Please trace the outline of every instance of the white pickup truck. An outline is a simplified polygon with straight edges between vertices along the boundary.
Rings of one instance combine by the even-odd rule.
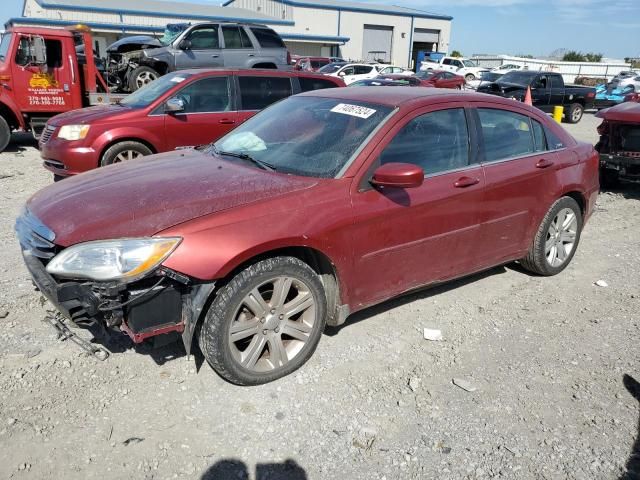
[[[476,63],[467,59],[456,57],[443,57],[437,62],[429,60],[422,61],[420,69],[421,71],[434,70],[445,70],[453,72],[459,75],[464,76],[467,82],[480,78],[483,72],[490,71],[486,68],[478,67]]]

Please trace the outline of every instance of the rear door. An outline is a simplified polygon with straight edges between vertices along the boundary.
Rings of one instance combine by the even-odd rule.
[[[499,108],[489,104],[478,104],[476,112],[482,148],[482,161],[486,182],[482,223],[481,246],[477,255],[485,265],[493,265],[501,261],[515,258],[527,250],[533,233],[560,189],[555,171],[559,167],[557,154],[548,148],[541,123],[525,114]]]
[[[266,75],[260,74],[252,75],[248,73],[238,75],[237,80],[239,105],[238,122],[243,122],[259,111],[277,101],[287,97],[293,94],[293,88],[291,78],[285,75]]]
[[[193,81],[171,96],[179,98],[185,103],[185,111],[176,113],[165,113],[157,108],[154,114],[165,116],[165,132],[166,150],[170,150],[180,147],[195,146],[209,143],[218,139],[229,131],[234,128],[238,120],[238,116],[232,94],[233,87],[231,75],[216,75]]]
[[[279,69],[284,69],[289,67],[287,63],[287,48],[279,35],[272,29],[265,27],[252,26],[247,28],[249,34],[253,36],[255,40],[255,46],[259,48],[258,52],[261,58],[267,61],[274,61]]]
[[[256,56],[256,52],[245,30],[236,25],[221,25],[223,44],[223,53],[224,65],[228,67],[244,67]]]
[[[463,104],[451,103],[444,106],[433,106],[414,112],[396,125],[372,154],[372,163],[352,194],[354,217],[354,266],[358,276],[368,280],[355,290],[359,302],[367,304],[427,283],[446,279],[475,269],[475,246],[478,242],[484,185],[483,168],[476,162],[475,131],[469,127]],[[416,188],[374,188],[368,182],[376,166],[392,162],[408,162],[421,166],[425,172],[424,184]]]
[[[217,67],[223,66],[223,60],[222,51],[220,47],[219,26],[208,24],[193,28],[183,39],[190,41],[190,48],[176,51],[176,70],[183,69]]]

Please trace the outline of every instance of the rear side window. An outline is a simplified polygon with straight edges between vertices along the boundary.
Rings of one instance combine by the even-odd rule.
[[[530,154],[534,152],[534,143],[530,125],[529,117],[509,111],[494,109],[478,109],[479,116],[484,140],[485,150],[485,158],[488,162],[506,159]]]
[[[243,110],[260,110],[275,102],[292,94],[291,82],[289,77],[246,76],[240,76],[239,81],[241,102]]]
[[[229,79],[225,76],[217,76],[203,79],[194,82],[179,91],[175,96],[183,100],[185,107],[184,113],[208,113],[230,111],[231,105],[229,91]]]
[[[203,27],[193,30],[187,39],[191,42],[191,49],[196,50],[215,49],[219,48],[218,29],[218,25]]]
[[[251,30],[254,35],[262,48],[286,48],[282,40],[276,32],[270,29],[264,28],[251,28]]]
[[[303,92],[315,90],[330,88],[335,88],[336,84],[328,80],[316,78],[298,77],[302,93]]]
[[[547,149],[546,137],[545,136],[544,129],[538,121],[531,119],[531,122],[534,140],[534,148],[535,152],[539,152],[546,151]]]
[[[370,74],[374,67],[372,66],[366,66],[358,65],[354,67],[356,76],[357,75],[366,74]]]
[[[403,162],[412,163],[423,168],[425,175],[448,171],[466,167],[469,163],[469,144],[466,117],[463,109],[457,108],[428,113],[417,117],[408,122],[396,135],[381,154],[380,163]]]
[[[250,40],[244,29],[234,26],[223,26],[222,30],[224,41],[225,48],[235,49],[248,48],[253,48]]]
[[[556,150],[561,149],[565,147],[564,142],[554,133],[549,129],[545,128],[545,134],[549,150]]]
[[[442,63],[445,65],[449,65],[452,64],[452,60],[450,59],[444,59]]]

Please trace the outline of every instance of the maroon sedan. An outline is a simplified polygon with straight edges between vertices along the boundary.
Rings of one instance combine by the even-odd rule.
[[[44,165],[58,179],[103,166],[182,147],[202,145],[216,140],[268,105],[291,95],[312,90],[345,86],[342,79],[312,73],[254,69],[248,70],[186,70],[166,75],[128,96],[116,105],[91,107],[57,115],[48,121],[39,143]]]
[[[431,70],[429,71],[420,71],[415,75],[421,80],[422,86],[430,86],[440,88],[463,89],[466,84],[466,81],[464,77],[448,71],[436,70]]]
[[[61,312],[75,322],[126,333],[135,341],[180,333],[188,353],[194,337],[211,366],[227,380],[246,386],[268,382],[293,372],[312,356],[326,325],[341,325],[350,314],[418,287],[436,284],[516,260],[523,268],[540,275],[555,275],[567,267],[576,251],[584,224],[592,214],[598,192],[598,156],[591,145],[577,142],[539,109],[498,97],[436,89],[403,87],[355,88],[316,91],[290,97],[262,111],[206,149],[181,150],[111,166],[48,186],[33,196],[15,225],[26,264],[39,288]]]

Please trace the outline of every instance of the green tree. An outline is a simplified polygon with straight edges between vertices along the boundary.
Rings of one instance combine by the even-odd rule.
[[[586,61],[591,62],[599,62],[602,60],[603,54],[599,53],[589,53],[585,54]]]
[[[457,50],[453,50],[451,54],[451,57],[463,57],[462,53]]]
[[[581,62],[587,61],[586,60],[585,56],[581,53],[576,51],[570,51],[566,53],[565,53],[561,61]]]

